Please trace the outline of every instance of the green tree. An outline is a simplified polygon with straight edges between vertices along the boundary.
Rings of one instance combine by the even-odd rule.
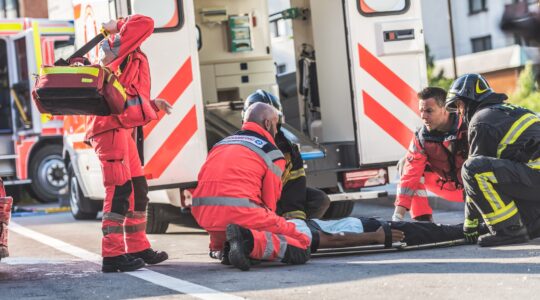
[[[540,92],[536,89],[535,82],[535,73],[533,69],[533,65],[529,62],[521,72],[518,79],[516,91],[509,96],[509,102],[529,109],[535,112],[540,112]]]
[[[427,63],[427,69],[428,85],[434,87],[439,87],[448,90],[450,87],[453,80],[444,76],[443,70],[439,70],[439,72],[435,72],[434,57],[431,55],[430,50],[428,45],[425,46],[425,51]]]

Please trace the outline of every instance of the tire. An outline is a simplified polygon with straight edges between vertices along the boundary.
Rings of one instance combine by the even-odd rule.
[[[62,156],[62,145],[56,144],[50,144],[42,147],[32,156],[29,166],[29,178],[33,180],[30,186],[31,195],[38,201],[44,203],[57,202],[64,188],[67,187],[68,181],[68,176]]]
[[[334,201],[336,202],[331,202],[330,206],[323,217],[323,219],[338,219],[348,217],[352,213],[354,206],[354,201]]]
[[[169,226],[169,222],[160,221],[160,216],[162,215],[161,211],[162,207],[158,204],[154,204],[150,203],[147,208],[147,218],[146,233],[151,234],[162,234],[166,232]]]
[[[91,200],[85,197],[80,188],[78,181],[71,164],[70,163],[68,167],[69,185],[69,199],[70,209],[71,213],[76,220],[93,220],[97,218],[98,211],[89,211],[87,207],[92,207]]]

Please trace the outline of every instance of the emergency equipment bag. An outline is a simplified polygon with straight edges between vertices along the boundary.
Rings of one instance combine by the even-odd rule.
[[[86,60],[81,57],[108,35],[104,31],[77,51],[66,60],[59,59],[53,66],[49,65],[42,66],[32,93],[33,98],[40,112],[55,115],[96,115],[103,116],[122,113],[126,104],[127,96],[124,88],[113,73],[107,68],[100,65],[86,65],[79,63]]]

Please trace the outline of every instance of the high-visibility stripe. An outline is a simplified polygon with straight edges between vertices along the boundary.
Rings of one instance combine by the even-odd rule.
[[[125,100],[127,99],[127,95],[124,88],[118,80],[115,80],[113,83],[113,87],[120,92],[123,97],[124,101]]]
[[[500,158],[503,152],[507,146],[513,144],[521,135],[525,130],[533,124],[540,121],[540,120],[537,116],[533,114],[527,113],[514,122],[512,126],[501,140],[498,146],[497,153],[497,157]]]
[[[473,220],[466,218],[464,223],[464,227],[467,228],[477,228],[479,224],[478,219],[473,219]]]
[[[360,44],[358,44],[359,58],[360,67],[370,74],[375,79],[393,94],[403,103],[418,115],[419,115],[418,100],[416,91],[391,70],[376,57]]]
[[[52,67],[45,67],[41,68],[40,75],[51,74],[83,74],[92,76],[97,77],[99,74],[100,69],[95,67],[68,67],[70,66],[63,67],[56,66]]]
[[[494,211],[494,212],[487,214],[481,214],[488,225],[494,225],[498,223],[502,222],[510,218],[515,215],[518,211],[514,201],[512,201],[512,202],[505,206],[504,206],[500,209]]]
[[[102,232],[104,236],[108,235],[109,234],[123,234],[124,232],[124,227],[122,226],[106,226],[102,228]]]
[[[182,66],[175,74],[167,84],[158,97],[164,99],[173,106],[185,91],[190,84],[193,80],[191,57],[189,57],[183,64]],[[166,113],[162,111],[158,111],[158,120],[153,121],[143,127],[144,135],[146,139],[150,134],[160,121],[165,114]]]
[[[4,33],[5,32],[14,32],[12,33],[18,32],[23,30],[24,28],[23,24],[19,23],[0,23],[0,32]]]
[[[123,223],[125,219],[125,216],[117,213],[109,212],[107,213],[103,213],[102,221],[103,220],[107,220],[112,221],[118,223]]]
[[[283,181],[285,182],[299,178],[305,176],[305,171],[302,167],[302,169],[291,171],[289,172],[287,176],[286,175]]]
[[[277,235],[280,241],[280,248],[278,253],[278,257],[281,259],[283,259],[285,257],[285,253],[288,245],[285,236],[284,236],[280,234]]]
[[[271,257],[274,247],[273,243],[272,234],[269,232],[265,232],[265,234],[266,244],[265,249],[261,258],[263,260],[269,260]]]
[[[137,105],[140,105],[141,104],[138,97],[137,97],[135,98],[134,98],[127,100],[125,106],[127,107],[125,108]]]
[[[413,189],[405,187],[398,186],[397,193],[399,195],[411,196],[427,197],[427,191],[423,189]]]
[[[500,210],[505,205],[500,196],[497,192],[493,187],[492,183],[497,183],[497,180],[493,172],[486,172],[484,173],[475,174],[474,176],[478,184],[480,189],[484,195],[484,196],[494,211]]]
[[[145,222],[134,225],[128,225],[124,226],[125,233],[133,233],[142,232],[146,230],[146,222]]]
[[[196,108],[194,104],[193,106],[182,120],[169,136],[166,140],[144,167],[145,172],[149,178],[159,178],[172,161],[189,141],[196,132],[198,127],[197,122]]]
[[[72,27],[41,27],[39,31],[42,34],[63,34],[61,33],[70,34],[74,34],[75,32],[74,28]]]
[[[32,21],[33,39],[35,54],[36,67],[41,69],[42,65],[42,56],[41,43],[39,31],[38,22],[36,21]]]
[[[382,129],[396,140],[400,144],[405,148],[408,147],[410,142],[413,135],[413,132],[405,125],[391,113],[382,106],[366,92],[362,90],[362,95],[364,107],[365,114],[376,124]]]
[[[126,214],[127,219],[128,218],[133,219],[146,219],[146,212],[144,211],[131,211]]]
[[[222,197],[200,197],[198,198],[193,198],[192,206],[196,207],[197,206],[220,206],[237,207],[258,208],[262,207],[246,198]]]
[[[267,153],[259,147],[250,142],[239,140],[230,139],[226,138],[215,145],[215,146],[226,145],[241,145],[248,148],[259,155],[265,162],[265,163],[272,173],[281,178],[283,172],[278,166],[273,163],[274,160],[273,157],[276,159],[283,158],[283,154],[278,150]],[[268,155],[273,152],[273,156]],[[233,139],[236,136],[232,136]]]
[[[528,166],[533,169],[538,170],[540,170],[540,158],[538,158],[533,160],[532,160],[527,163],[527,167]]]

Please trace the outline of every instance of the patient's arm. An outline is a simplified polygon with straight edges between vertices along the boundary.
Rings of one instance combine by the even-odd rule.
[[[344,232],[333,234],[320,233],[319,235],[320,239],[318,248],[322,249],[327,248],[337,248],[359,246],[369,245],[376,244],[384,244],[385,236],[383,228],[381,227],[374,232],[355,233],[349,232]],[[403,240],[405,236],[402,231],[392,229],[392,241],[397,242]]]

